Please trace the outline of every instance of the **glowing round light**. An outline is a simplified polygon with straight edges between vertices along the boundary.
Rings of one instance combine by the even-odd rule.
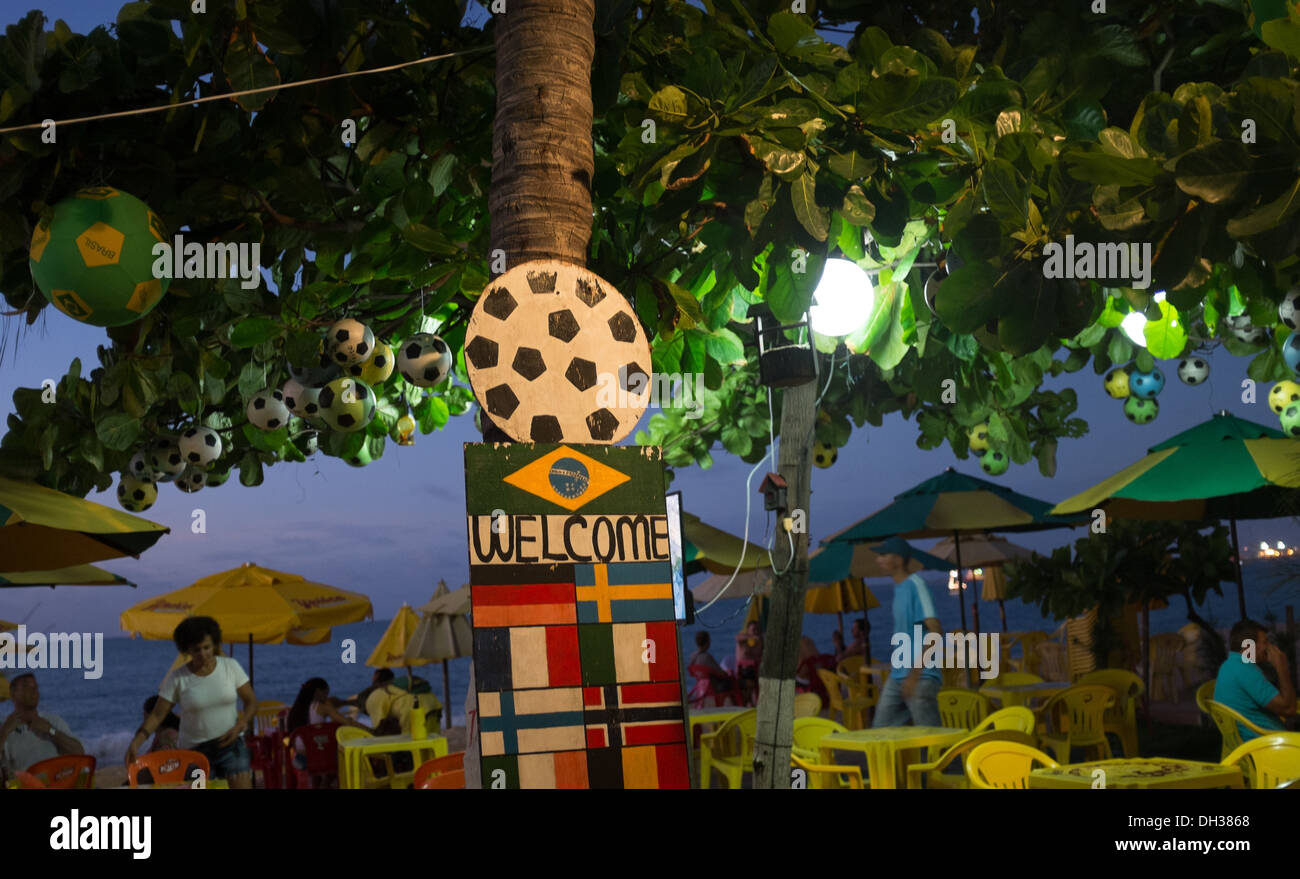
[[[813,303],[810,309],[811,328],[819,334],[830,337],[842,337],[859,330],[870,318],[874,301],[874,288],[868,274],[852,261],[837,258],[827,260],[821,278],[813,295]]]

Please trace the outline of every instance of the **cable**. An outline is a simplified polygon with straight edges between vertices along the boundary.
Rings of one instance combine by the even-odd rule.
[[[821,393],[814,404],[815,406],[819,405],[827,392],[835,370],[835,353],[830,354],[830,362],[828,370],[826,383]],[[847,365],[847,357],[845,362]]]
[[[706,610],[723,597],[734,581],[742,566],[749,545],[748,538],[749,533],[751,500],[750,489],[753,476],[767,458],[763,458],[758,461],[751,470],[746,482],[745,526],[742,543],[742,551],[736,567],[728,581],[718,593],[703,607],[696,611],[697,616]]]

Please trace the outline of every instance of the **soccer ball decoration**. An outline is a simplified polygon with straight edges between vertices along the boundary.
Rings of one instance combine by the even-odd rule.
[[[1280,421],[1282,429],[1288,436],[1295,437],[1300,437],[1300,403],[1288,405],[1280,415]]]
[[[1130,382],[1130,372],[1124,368],[1117,368],[1110,371],[1106,376],[1104,382],[1105,391],[1114,399],[1125,399],[1131,395]]]
[[[1210,372],[1209,363],[1202,358],[1193,356],[1182,359],[1177,368],[1178,377],[1186,385],[1198,385],[1203,383],[1208,379]]]
[[[149,463],[156,475],[154,481],[171,481],[185,468],[185,460],[176,442],[163,438],[156,439],[150,449]]]
[[[362,362],[351,365],[346,370],[349,375],[360,380],[372,388],[388,379],[394,369],[394,354],[389,346],[381,342],[377,342],[370,357]]]
[[[813,452],[813,462],[816,467],[824,469],[831,467],[836,461],[838,457],[838,449],[820,442],[815,442]]]
[[[1003,452],[990,448],[985,451],[981,457],[980,464],[983,471],[988,474],[994,476],[1002,475],[1007,471],[1010,462],[1008,456]]]
[[[365,383],[350,377],[343,377],[333,381],[320,391],[319,401],[322,417],[332,429],[347,433],[355,432],[366,427],[375,416],[377,404],[374,392]]]
[[[1276,383],[1269,392],[1269,406],[1275,413],[1280,415],[1286,407],[1294,403],[1300,402],[1300,384],[1289,380],[1284,380]]]
[[[230,472],[228,468],[226,469],[210,471],[205,474],[206,487],[216,487],[225,483],[229,478]]]
[[[1251,345],[1262,345],[1268,343],[1268,331],[1264,328],[1255,327],[1247,314],[1224,317],[1224,324],[1231,335],[1239,341]]]
[[[1289,368],[1295,373],[1300,373],[1300,332],[1294,331],[1289,334],[1284,344],[1283,349],[1283,358]]]
[[[152,247],[167,238],[160,219],[139,198],[103,185],[82,190],[58,204],[38,222],[29,248],[29,263],[35,283],[47,300],[62,312],[79,321],[99,327],[115,327],[135,322],[154,308],[165,293],[171,279],[154,277]]]
[[[204,467],[218,458],[222,450],[222,442],[215,430],[200,426],[187,429],[182,435],[179,441],[179,449],[183,457],[188,464]]]
[[[176,480],[176,487],[187,493],[193,493],[202,489],[206,483],[207,474],[201,467],[191,464],[186,466]]]
[[[279,389],[266,388],[254,395],[246,404],[246,414],[250,423],[265,431],[273,431],[289,422],[290,412],[284,401],[284,396]]]
[[[989,429],[987,423],[982,423],[975,426],[968,431],[968,437],[969,449],[973,452],[983,452],[988,450],[990,446],[989,439]]]
[[[632,432],[648,405],[650,394],[643,393],[651,375],[650,342],[628,302],[610,283],[582,267],[551,260],[519,264],[492,282],[477,301],[467,329],[465,354],[468,376],[478,402],[501,430],[519,442],[591,442],[613,444]]]
[[[148,449],[141,449],[134,453],[127,466],[127,473],[138,479],[150,481],[156,481],[156,472],[150,461],[150,453]],[[1280,408],[1275,411],[1280,412]]]
[[[363,362],[373,353],[375,346],[375,338],[370,328],[358,321],[349,318],[338,321],[330,327],[326,337],[331,360],[342,367],[346,367]]]
[[[1146,399],[1153,399],[1161,393],[1165,385],[1165,378],[1163,372],[1156,366],[1149,372],[1134,371],[1129,377],[1130,393],[1135,397]]]
[[[1291,330],[1300,329],[1300,287],[1292,287],[1285,295],[1278,308],[1279,320]]]
[[[319,416],[319,389],[306,387],[296,379],[290,377],[281,388],[281,393],[285,404],[293,414],[303,417],[310,418]]]
[[[414,445],[414,441],[413,436],[417,426],[414,418],[408,412],[399,417],[396,423],[395,428],[398,435],[397,440],[398,444],[404,446],[410,446]]]
[[[1125,416],[1132,422],[1138,424],[1147,424],[1155,420],[1159,411],[1159,403],[1153,398],[1146,398],[1134,396],[1126,400],[1124,407]]]
[[[120,478],[116,493],[120,506],[132,513],[140,513],[150,508],[155,502],[157,498],[157,488],[153,481],[149,479],[139,478],[128,473],[124,473]]]
[[[441,383],[454,367],[454,356],[444,341],[436,335],[429,333],[416,333],[402,343],[397,356],[397,369],[406,381],[418,387],[431,388]]]
[[[364,443],[355,455],[346,456],[344,460],[351,466],[356,467],[363,467],[373,462],[374,459],[370,452],[369,443]]]
[[[329,359],[329,355],[321,352],[317,366],[299,367],[289,363],[289,373],[291,378],[307,388],[320,388],[342,374],[342,368]]]

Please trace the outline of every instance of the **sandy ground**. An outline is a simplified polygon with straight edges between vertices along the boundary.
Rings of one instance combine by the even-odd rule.
[[[126,768],[119,764],[117,765],[100,765],[96,767],[94,783],[95,788],[115,788],[127,786]],[[466,729],[462,727],[454,727],[442,732],[448,738],[448,749],[450,753],[464,750],[466,742]]]

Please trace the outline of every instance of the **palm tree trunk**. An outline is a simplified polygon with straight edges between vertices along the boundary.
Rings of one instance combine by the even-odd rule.
[[[556,259],[584,266],[592,224],[591,180],[594,172],[593,113],[590,78],[594,55],[594,0],[508,0],[507,12],[497,16],[495,33],[497,106],[493,135],[493,167],[489,206],[491,217],[490,248],[505,251],[507,268],[529,260]]]
[[[754,757],[754,788],[789,788],[796,669],[802,632],[803,612],[808,571],[807,552],[808,542],[807,531],[790,535],[793,539],[793,559],[783,529],[780,525],[772,551],[773,563],[786,570],[775,579],[769,599],[770,614],[759,674],[760,682]],[[783,390],[779,470],[787,485],[789,509],[809,511],[811,462],[817,383],[812,382]]]

